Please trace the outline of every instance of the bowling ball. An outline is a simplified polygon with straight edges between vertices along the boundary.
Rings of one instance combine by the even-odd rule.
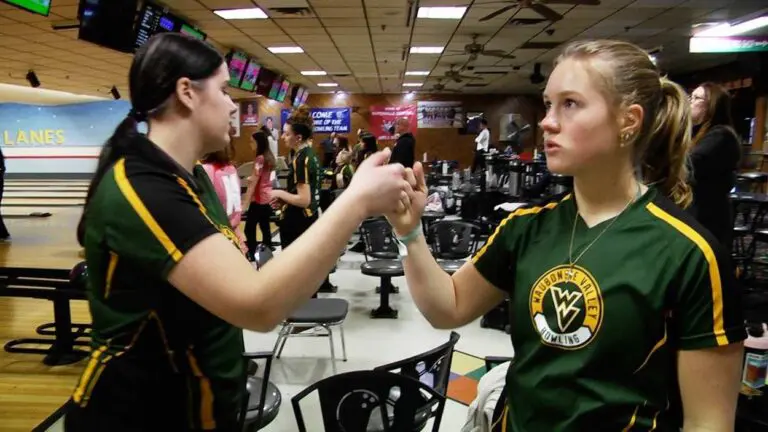
[[[76,287],[83,290],[86,288],[88,272],[87,271],[87,265],[85,261],[83,261],[74,266],[70,273],[70,282]]]

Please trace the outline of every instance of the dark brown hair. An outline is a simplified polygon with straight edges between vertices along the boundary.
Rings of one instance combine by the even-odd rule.
[[[698,86],[703,88],[707,95],[707,106],[701,126],[693,139],[693,145],[696,145],[713,126],[724,126],[733,130],[733,125],[731,113],[731,97],[727,89],[720,85],[713,82],[704,82]]]
[[[234,144],[231,140],[230,142],[224,149],[211,153],[207,154],[201,162],[208,164],[212,164],[220,166],[229,165],[231,164],[234,157]]]
[[[301,136],[303,141],[309,140],[312,136],[314,125],[313,119],[311,115],[310,108],[306,105],[301,105],[293,110],[287,119],[285,124],[290,124],[294,133]]]
[[[272,152],[269,145],[268,134],[262,130],[261,130],[252,134],[252,138],[256,144],[256,156],[263,155],[266,167],[270,170],[274,169],[276,165],[276,161],[275,156]],[[265,127],[261,129],[266,129]]]

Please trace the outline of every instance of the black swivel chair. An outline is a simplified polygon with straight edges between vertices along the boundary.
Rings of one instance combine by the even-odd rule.
[[[368,431],[397,432],[416,430],[419,418],[418,413],[426,408],[431,411],[429,417],[434,417],[433,432],[439,431],[446,398],[427,385],[406,376],[382,371],[371,370],[350,372],[329,377],[308,387],[292,398],[292,402],[299,432],[307,431],[300,403],[302,399],[316,391],[319,397],[322,416],[322,422],[325,432],[364,432]],[[384,417],[390,421],[383,422]]]
[[[397,318],[399,312],[389,306],[389,292],[399,293],[399,289],[391,284],[392,277],[404,276],[404,270],[398,252],[391,227],[385,219],[373,219],[364,222],[360,228],[361,237],[365,247],[364,254],[366,261],[360,266],[362,274],[381,278],[381,285],[377,290],[380,294],[380,306],[371,312],[371,318]],[[369,261],[369,257],[376,258]]]
[[[472,255],[476,250],[479,236],[482,231],[480,227],[472,223],[456,220],[447,221],[443,220],[431,225],[428,237],[433,255],[438,261],[438,263],[443,270],[450,274],[455,273],[464,263],[466,258]]]
[[[273,356],[273,352],[254,352],[252,353],[244,353],[243,357],[247,359],[248,363],[245,380],[247,397],[243,397],[240,413],[240,431],[247,432],[255,432],[262,429],[268,425],[277,417],[282,401],[280,390],[269,380]],[[264,360],[265,366],[263,367],[264,373],[262,377],[256,376],[258,366],[255,360]]]

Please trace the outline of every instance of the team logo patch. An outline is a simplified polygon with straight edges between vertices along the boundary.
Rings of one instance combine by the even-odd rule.
[[[530,294],[529,308],[533,324],[540,335],[543,343],[550,346],[573,350],[582,348],[591,342],[600,329],[603,317],[603,301],[599,286],[593,276],[582,267],[575,266],[572,272],[569,271],[570,266],[563,265],[551,269],[536,281]]]

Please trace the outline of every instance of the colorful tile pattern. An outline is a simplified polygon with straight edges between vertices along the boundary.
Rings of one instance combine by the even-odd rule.
[[[477,385],[482,376],[486,373],[486,369],[484,360],[478,357],[459,351],[454,351],[451,366],[451,372],[447,392],[448,398],[452,400],[467,406],[474,400],[477,395]]]

